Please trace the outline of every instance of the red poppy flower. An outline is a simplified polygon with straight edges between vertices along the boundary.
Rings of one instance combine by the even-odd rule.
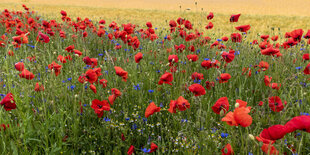
[[[270,87],[273,89],[279,90],[281,86],[281,84],[276,83],[272,83]]]
[[[276,36],[271,37],[271,40],[276,41],[278,40],[278,35],[274,35]]]
[[[284,106],[281,99],[279,98],[281,97],[275,96],[271,97],[269,97],[269,106],[271,110],[275,112],[279,112],[283,110]],[[284,102],[285,106],[287,103],[285,100]]]
[[[297,116],[293,118],[285,124],[286,129],[287,133],[289,133],[293,132],[297,130],[303,130],[309,133],[310,133],[310,116],[302,115],[301,116]]]
[[[192,28],[192,25],[190,21],[188,20],[187,19],[184,23],[185,28],[189,30],[193,29]]]
[[[219,68],[220,62],[217,60],[212,60],[214,61],[208,60],[204,60],[201,64],[201,66],[205,68],[206,66],[207,69],[214,68]]]
[[[156,106],[154,102],[151,102],[146,109],[145,113],[145,117],[147,118],[152,115],[156,112],[160,112],[160,110],[161,108]]]
[[[185,110],[190,108],[190,102],[189,104],[188,100],[184,99],[181,95],[176,101],[176,108],[180,111],[185,111]]]
[[[270,83],[272,79],[272,77],[268,77],[266,74],[264,77],[264,82],[266,86],[270,86]]]
[[[215,86],[215,83],[214,82],[206,81],[206,87],[208,90],[212,90],[210,89]]]
[[[140,52],[138,52],[135,56],[135,62],[138,63],[139,63],[142,58],[143,58],[143,54]]]
[[[303,72],[305,72],[303,73],[307,75],[310,74],[310,62],[305,68]]]
[[[66,63],[67,62],[65,57],[64,57],[61,55],[60,54],[57,58],[57,60],[61,62],[62,63]]]
[[[201,96],[206,94],[206,92],[203,86],[199,84],[195,83],[197,84],[192,84],[189,88],[190,91],[196,96]]]
[[[267,48],[263,50],[261,50],[261,54],[264,55],[272,55],[273,56],[278,54],[279,52],[280,54],[280,50],[276,48],[276,49],[272,47],[268,47],[270,48]]]
[[[185,50],[186,46],[182,44],[181,43],[178,47],[178,45],[174,45],[175,48],[177,52],[183,52],[181,51]]]
[[[112,105],[113,105],[115,100],[116,100],[116,96],[117,95],[113,94],[109,96],[108,99],[109,103]]]
[[[219,83],[227,83],[228,81],[231,77],[232,76],[228,73],[224,73],[220,75]]]
[[[234,153],[234,152],[230,144],[228,144],[230,143],[226,144],[224,148],[221,150],[222,154],[223,155],[233,155]]]
[[[88,82],[90,82],[92,84],[98,80],[98,76],[96,72],[92,69],[90,69],[86,71],[85,76]]]
[[[238,126],[238,124],[235,119],[234,116],[234,112],[228,112],[225,117],[222,118],[221,121],[226,122],[228,125],[233,126]]]
[[[222,54],[222,58],[224,59],[226,63],[229,63],[233,61],[235,57],[236,56],[232,53],[223,52]]]
[[[127,154],[129,155],[133,155],[132,154],[134,151],[134,146],[132,144],[128,150]]]
[[[75,48],[74,45],[71,45],[67,47],[64,49],[68,52],[73,52],[74,48]]]
[[[269,68],[269,64],[267,62],[261,61],[258,66],[259,66],[260,69],[259,72],[260,70],[265,71]]]
[[[265,41],[264,41],[260,43],[259,46],[261,49],[261,50],[272,47],[272,46],[269,42]]]
[[[154,143],[152,141],[150,151],[149,153],[155,152],[158,148],[158,146]]]
[[[4,131],[8,128],[9,128],[9,124],[5,125],[6,124],[0,124],[0,132],[2,130],[1,127],[2,127]]]
[[[226,40],[227,42],[229,38],[227,36],[223,36],[225,37],[222,37],[222,40],[226,42]]]
[[[53,61],[52,63],[48,65],[48,68],[55,72],[55,74],[57,77],[60,73],[60,69],[61,71],[62,66]]]
[[[242,26],[235,27],[238,31],[247,33],[247,31],[252,27],[249,25],[240,25]]]
[[[210,12],[208,16],[207,15],[207,20],[209,20],[213,19],[214,15],[213,12]]]
[[[48,36],[49,35],[43,34],[43,33],[39,31],[38,34],[37,40],[40,41],[42,41],[46,43],[49,43],[50,39]]]
[[[0,105],[2,105],[6,111],[10,111],[11,110],[16,109],[16,106],[13,94],[12,93],[8,93],[2,100],[0,103]]]
[[[297,30],[292,30],[294,31],[290,32],[290,38],[291,36],[294,40],[295,41],[300,42],[301,41],[301,37],[302,37],[304,31],[301,29],[295,29]]]
[[[25,67],[24,68],[24,63],[22,62],[17,62],[19,63],[15,63],[15,69],[21,72],[22,71],[23,71]]]
[[[226,113],[227,113],[229,109],[229,103],[227,97],[221,97],[221,99],[220,97],[212,107],[212,109],[216,114],[220,114],[222,110],[224,115]]]
[[[121,79],[126,82],[128,77],[128,72],[124,71],[121,67],[115,66],[114,68],[116,72],[117,75],[123,78]]]
[[[302,58],[304,59],[302,60],[310,60],[309,55],[309,53],[305,53],[307,54],[304,54]]]
[[[240,106],[234,110],[234,118],[237,124],[242,126],[243,127],[247,127],[251,125],[252,123],[252,117],[247,113],[250,113],[250,107],[242,107],[245,105],[241,105],[243,106]],[[241,102],[238,104],[242,104],[242,102],[238,101]]]
[[[41,85],[37,82],[34,89],[36,92],[43,91],[44,91],[44,87],[41,83]]]
[[[116,88],[112,88],[111,91],[111,93],[115,95],[117,97],[121,96],[121,92],[117,89]]]
[[[261,148],[263,152],[264,152],[269,155],[278,155],[279,153],[279,152],[274,146],[270,144],[264,143]]]
[[[73,50],[73,51],[76,55],[81,56],[82,54],[82,52],[78,50]]]
[[[60,11],[62,12],[60,12],[62,16],[67,16],[67,15],[66,11],[62,10]]]
[[[212,29],[214,25],[213,24],[212,22],[208,22],[210,23],[204,28],[208,29]]]
[[[241,34],[237,33],[233,33],[232,32],[231,37],[232,42],[242,42],[242,38]]]
[[[282,138],[287,134],[287,130],[286,126],[280,125],[274,125],[270,127],[266,129],[265,129],[260,133],[259,138],[260,138],[264,141],[262,142],[275,141]]]
[[[262,101],[260,101],[259,104],[259,106],[263,106],[264,102]]]
[[[171,113],[176,113],[177,105],[177,101],[175,100],[171,100],[170,102],[168,111]]]
[[[9,50],[8,53],[9,56],[14,56],[14,52],[11,50]]]
[[[238,20],[241,14],[234,14],[236,15],[231,15],[230,20],[230,22],[238,22]]]
[[[173,84],[171,83],[173,79],[173,75],[171,73],[167,72],[160,77],[160,82],[159,80],[158,84],[161,85],[164,83],[171,85]]]
[[[18,75],[22,78],[24,78],[28,80],[32,80],[35,76],[34,74],[26,69],[22,69],[24,70]]]
[[[190,54],[188,56],[187,54],[187,59],[192,62],[194,62],[198,60],[198,55]]]
[[[101,79],[100,81],[99,79],[99,83],[103,86],[101,87],[104,88],[107,86],[107,82],[109,82],[105,79]]]
[[[192,80],[200,80],[204,79],[203,76],[203,74],[202,73],[194,72],[191,76]]]
[[[97,94],[97,90],[95,85],[92,84],[89,86],[92,91],[96,94]]]
[[[177,25],[177,24],[174,20],[170,20],[169,22],[169,26],[172,27],[176,27]]]
[[[107,100],[99,101],[101,100],[96,99],[95,98],[92,102],[91,108],[94,109],[95,113],[97,114],[98,118],[101,118],[103,116],[103,112],[105,111],[109,111],[110,110],[110,106]]]

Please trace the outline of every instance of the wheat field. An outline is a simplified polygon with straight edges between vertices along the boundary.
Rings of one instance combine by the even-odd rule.
[[[105,19],[108,23],[114,21],[121,23],[126,23],[130,22],[135,24],[144,26],[146,22],[151,21],[158,28],[167,28],[169,20],[181,17],[191,20],[193,24],[202,30],[208,23],[206,17],[209,12],[214,12],[216,20],[213,23],[220,35],[233,31],[236,25],[229,24],[229,18],[231,14],[242,13],[239,25],[250,24],[252,28],[249,37],[264,34],[271,34],[284,33],[299,28],[306,29],[310,29],[310,23],[305,21],[310,21],[310,14],[305,6],[310,6],[310,1],[306,0],[297,0],[293,1],[285,0],[205,0],[175,0],[165,1],[161,0],[157,1],[153,0],[69,0],[64,1],[60,0],[55,0],[51,1],[47,0],[2,0],[0,7],[1,10],[5,9],[22,10],[21,4],[25,4],[31,9],[35,10],[45,18],[60,19],[60,10],[66,10],[68,14],[71,18],[81,17],[82,18],[89,18],[95,20]]]

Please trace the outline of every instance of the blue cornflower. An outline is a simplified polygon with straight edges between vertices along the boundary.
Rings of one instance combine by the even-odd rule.
[[[104,119],[103,120],[107,122],[111,120],[112,119],[107,118],[109,117],[104,117]]]
[[[299,70],[303,67],[296,67],[297,70]]]
[[[150,149],[144,148],[141,147],[141,150],[145,153],[149,153],[150,151]]]
[[[148,90],[149,93],[153,93],[154,91],[155,90],[150,90],[152,89]]]
[[[223,40],[221,39],[217,39],[218,42],[221,42]]]
[[[127,121],[129,121],[131,119],[128,117],[124,119]]]
[[[209,61],[207,60],[211,60],[208,58],[204,58],[204,60]]]
[[[97,55],[102,56],[104,55],[101,53]]]
[[[228,137],[229,134],[227,133],[221,133],[221,137],[224,138]]]
[[[140,90],[140,88],[139,84],[135,85],[134,86],[135,91],[136,90]]]
[[[73,79],[71,78],[66,79],[69,81],[70,81]]]

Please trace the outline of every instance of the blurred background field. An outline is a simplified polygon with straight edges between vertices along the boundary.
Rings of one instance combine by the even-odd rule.
[[[51,1],[47,0],[1,0],[0,7],[1,11],[6,8],[12,10],[23,10],[21,5],[25,4],[31,9],[36,11],[45,18],[61,19],[60,10],[65,10],[71,18],[75,19],[76,17],[87,18],[94,20],[104,19],[109,23],[113,21],[120,23],[126,23],[130,22],[145,27],[145,22],[151,21],[156,28],[167,28],[170,19],[176,19],[179,17],[187,18],[194,24],[194,28],[201,30],[208,24],[206,17],[210,11],[214,13],[215,17],[212,21],[216,30],[216,35],[229,35],[234,31],[234,27],[239,25],[250,24],[252,28],[248,37],[264,34],[270,34],[279,33],[278,27],[282,33],[299,28],[306,29],[310,28],[310,14],[307,8],[310,4],[310,0],[296,0],[292,1],[288,0],[195,0],[171,0],[167,1],[161,0],[64,0],[55,0]],[[233,24],[229,23],[229,18],[231,14],[236,14],[238,13],[242,14],[238,23]],[[211,35],[205,30],[207,35]],[[276,29],[273,32],[272,28]]]

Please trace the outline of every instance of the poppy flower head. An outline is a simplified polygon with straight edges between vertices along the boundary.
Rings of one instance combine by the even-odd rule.
[[[286,105],[287,102],[285,100],[283,105],[282,101],[279,96],[272,96],[274,97],[269,97],[269,106],[271,110],[275,112],[279,112],[283,110],[284,109],[284,104],[285,105]]]
[[[139,63],[142,58],[143,58],[143,54],[140,52],[138,52],[135,56],[135,62],[138,63]]]
[[[233,155],[234,153],[234,152],[231,145],[229,144],[230,143],[226,144],[224,148],[222,150],[221,149],[222,155]]]
[[[158,148],[158,146],[154,143],[152,141],[150,148],[151,146],[149,154],[150,153],[155,152]]]
[[[0,105],[3,106],[6,111],[10,111],[11,110],[16,109],[16,105],[13,94],[11,93],[9,93],[1,100]]]
[[[266,129],[265,129],[261,132],[259,136],[260,136],[260,138],[271,141],[275,141],[279,139],[282,139],[287,133],[287,131],[286,126],[280,125],[274,125],[270,127]]]
[[[220,97],[212,107],[212,109],[216,114],[220,114],[222,110],[224,115],[226,113],[227,113],[229,109],[229,105],[228,98],[226,97],[221,97],[221,99]]]
[[[117,90],[119,89],[113,88],[111,89],[111,93],[115,95],[117,97],[121,96],[121,91]]]
[[[154,102],[151,102],[146,109],[145,113],[145,117],[147,118],[152,115],[156,112],[160,112],[160,110],[161,108],[156,106]]]
[[[55,72],[55,74],[57,77],[60,73],[60,69],[61,71],[62,66],[53,61],[52,63],[48,65],[48,68]]]
[[[34,74],[26,69],[22,69],[24,70],[18,75],[22,78],[24,78],[28,80],[32,80],[35,76]]]
[[[160,82],[159,80],[158,84],[161,85],[164,83],[171,85],[173,84],[171,83],[173,80],[173,75],[171,73],[167,72],[160,77]]]
[[[194,72],[191,76],[192,80],[200,80],[204,79],[203,74],[202,73]]]
[[[122,69],[121,67],[115,66],[114,68],[116,72],[117,75],[121,77],[122,77],[123,81],[125,81],[126,82],[128,78],[128,72]]]
[[[196,84],[192,84],[189,88],[190,91],[196,96],[201,96],[206,94],[206,92],[203,86],[199,84],[195,83]]]
[[[239,107],[235,109],[234,112],[234,118],[237,124],[242,126],[243,127],[247,127],[251,125],[252,123],[252,117],[247,113],[250,113],[250,108],[248,107]]]
[[[289,133],[293,132],[297,130],[302,130],[307,132],[310,133],[310,116],[302,115],[301,116],[297,116],[293,118],[285,124],[286,129],[287,133]]]
[[[188,56],[187,54],[187,59],[192,62],[194,62],[198,60],[198,55],[190,54]]]
[[[238,22],[239,18],[241,14],[233,14],[235,15],[231,15],[230,20],[230,22]]]
[[[179,111],[185,111],[185,110],[190,108],[190,103],[187,101],[189,100],[187,100],[181,96],[176,100],[176,106]]]
[[[24,63],[23,62],[19,62],[15,64],[15,69],[21,72],[22,71],[23,71],[25,67],[24,68]]]
[[[232,32],[231,37],[232,42],[242,42],[242,38],[241,34],[237,33],[233,33]]]
[[[210,12],[208,16],[207,15],[207,20],[209,20],[213,19],[214,15],[213,12]]]
[[[247,31],[252,27],[249,25],[243,25],[235,27],[238,31],[247,33]]]
[[[229,63],[233,61],[235,57],[236,56],[232,53],[224,52],[222,54],[222,58],[224,59],[226,63]]]
[[[95,113],[97,114],[98,118],[101,118],[103,116],[103,112],[105,111],[109,111],[110,110],[110,106],[107,100],[99,101],[101,100],[96,99],[95,98],[92,102],[91,108],[94,109]]]
[[[220,76],[219,83],[227,83],[228,81],[231,77],[232,76],[228,73],[222,73]]]
[[[270,83],[272,79],[273,78],[266,75],[264,77],[264,81],[265,85],[269,87],[270,85]]]
[[[88,82],[92,84],[98,80],[98,78],[97,73],[92,69],[90,69],[86,71],[85,76]]]

